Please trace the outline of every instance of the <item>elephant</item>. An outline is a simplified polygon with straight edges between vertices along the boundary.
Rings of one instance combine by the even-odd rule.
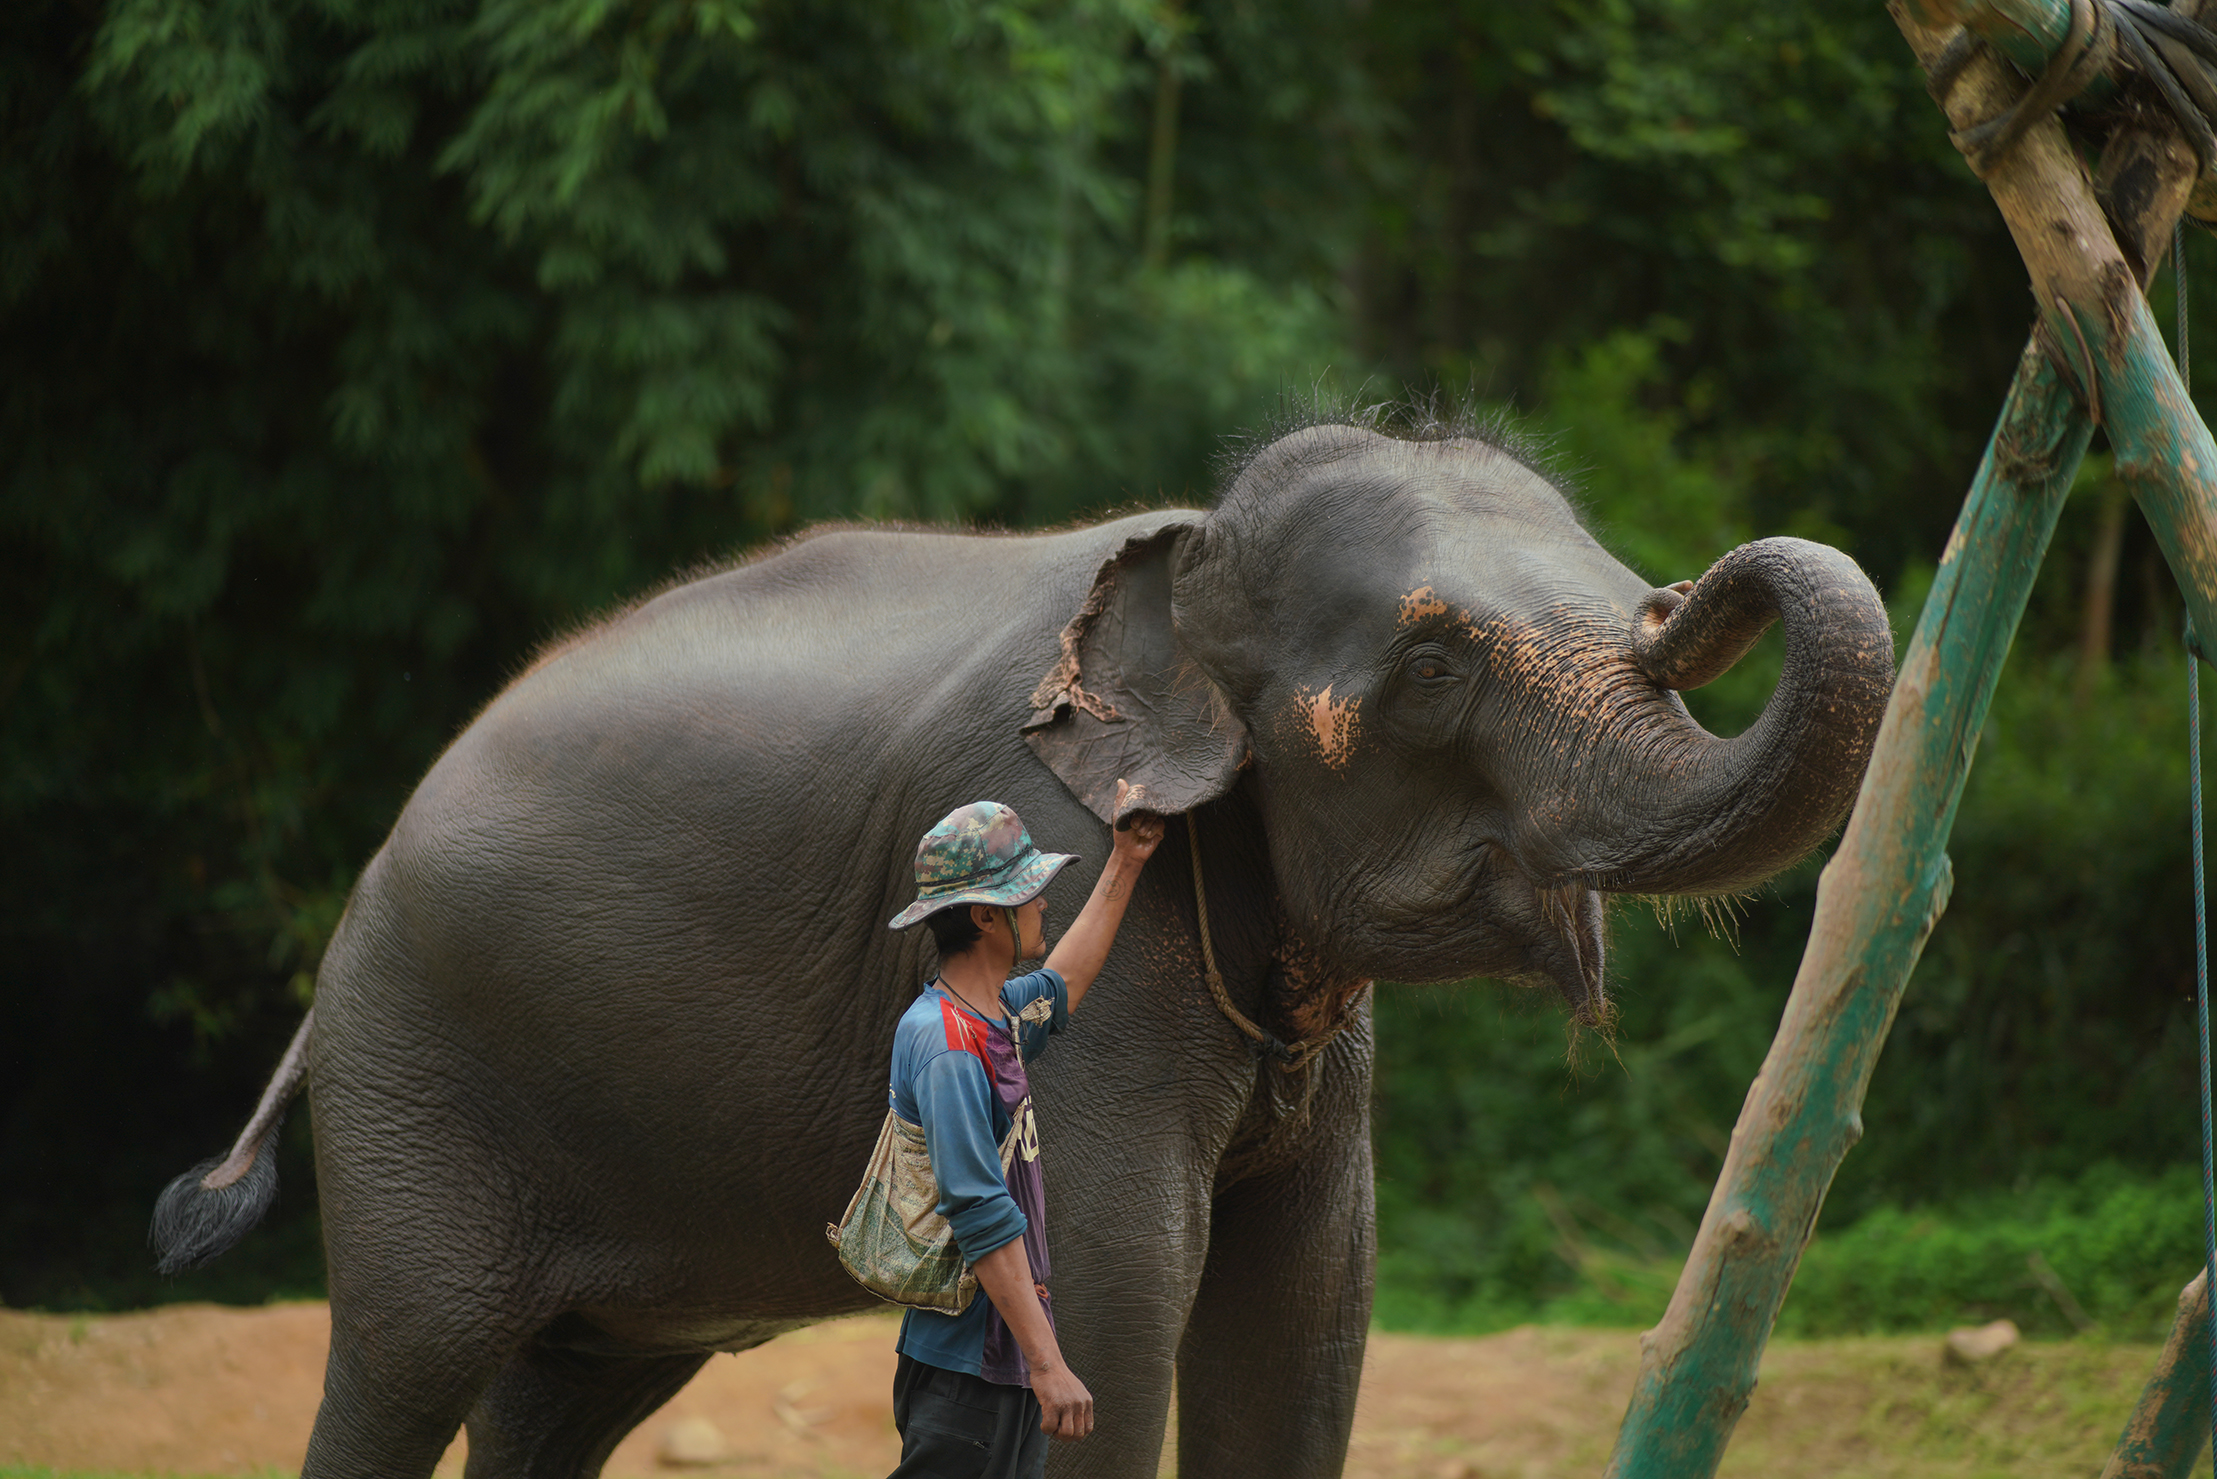
[[[893,1024],[932,971],[925,935],[885,927],[911,895],[914,839],[950,807],[985,797],[1013,805],[1042,846],[1082,854],[1048,906],[1074,908],[1106,854],[1118,778],[1170,828],[1088,1003],[1033,1071],[1063,1351],[1098,1399],[1095,1435],[1054,1452],[1057,1476],[1153,1476],[1176,1387],[1180,1471],[1219,1476],[1333,1476],[1345,1463],[1370,1309],[1374,1258],[1369,984],[1510,976],[1553,987],[1580,1022],[1608,1026],[1603,895],[1746,891],[1814,849],[1851,807],[1893,679],[1893,639],[1873,585],[1846,554],[1799,538],[1762,538],[1725,554],[1695,582],[1654,588],[1596,542],[1541,459],[1495,427],[1319,417],[1252,444],[1206,508],[1166,508],[1045,534],[829,526],[621,611],[543,650],[436,760],[359,878],[322,961],[311,1012],[231,1154],[181,1175],[162,1196],[154,1237],[173,1268],[230,1247],[268,1205],[273,1134],[294,1091],[308,1085],[329,1278],[333,1341],[306,1476],[424,1476],[465,1424],[471,1475],[586,1475],[708,1359],[871,1304],[826,1244],[880,1126]],[[1784,627],[1784,673],[1756,723],[1735,738],[1708,734],[1678,696],[1730,668],[1775,619]]]

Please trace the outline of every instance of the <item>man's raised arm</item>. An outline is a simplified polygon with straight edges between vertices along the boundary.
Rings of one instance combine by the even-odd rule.
[[[1140,811],[1112,831],[1112,851],[1086,904],[1045,962],[1062,977],[1066,987],[1068,1008],[1074,1011],[1101,970],[1144,865],[1160,844],[1166,827],[1162,816]],[[1117,804],[1120,809],[1131,790],[1121,778],[1117,783]]]

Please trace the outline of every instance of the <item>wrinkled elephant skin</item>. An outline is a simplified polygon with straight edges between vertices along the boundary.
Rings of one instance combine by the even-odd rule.
[[[1790,539],[1735,550],[1690,588],[1651,588],[1587,537],[1557,490],[1513,455],[1473,438],[1413,443],[1328,425],[1280,440],[1235,475],[1217,505],[1026,538],[837,529],[657,597],[542,656],[438,760],[362,877],[325,960],[306,1046],[335,1335],[308,1475],[425,1475],[466,1418],[473,1474],[586,1474],[706,1358],[872,1302],[840,1270],[822,1232],[845,1205],[882,1117],[892,1027],[931,966],[927,934],[883,928],[910,897],[913,840],[951,806],[988,796],[1016,806],[1040,844],[1085,855],[1046,899],[1067,920],[1104,857],[1115,779],[1143,782],[1149,807],[1198,821],[1215,948],[1234,1002],[1288,1041],[1342,1029],[1305,1079],[1262,1064],[1204,991],[1184,823],[1173,822],[1094,994],[1035,1072],[1064,1350],[1098,1398],[1097,1434],[1053,1455],[1056,1475],[1153,1475],[1176,1376],[1183,1472],[1224,1477],[1338,1474],[1352,1417],[1373,1279],[1367,982],[1517,974],[1550,981],[1583,1019],[1606,1019],[1601,893],[1735,891],[1772,874],[1822,840],[1851,802],[1891,679],[1891,642],[1874,591],[1844,556]],[[1729,741],[1701,732],[1672,690],[1719,673],[1775,618],[1786,626],[1787,672],[1759,723]]]

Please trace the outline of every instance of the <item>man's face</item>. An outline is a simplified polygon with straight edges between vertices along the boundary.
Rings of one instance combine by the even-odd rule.
[[[1044,918],[1043,900],[1036,897],[1014,909],[1021,936],[1015,959],[1020,960],[1039,958],[1047,952],[1043,934]],[[1004,906],[972,905],[979,928],[988,935],[998,936],[1005,933],[1008,927],[1008,909]]]
[[[1044,907],[1042,898],[1036,897],[1017,908],[1017,917],[1022,939],[1016,954],[1019,960],[1040,957],[1046,953],[1043,931],[1044,921]]]

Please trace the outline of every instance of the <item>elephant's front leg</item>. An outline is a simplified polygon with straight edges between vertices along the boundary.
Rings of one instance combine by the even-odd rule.
[[[1082,1148],[1066,1136],[1052,1154],[1048,1212],[1055,1327],[1064,1359],[1095,1398],[1095,1431],[1084,1441],[1051,1444],[1048,1473],[1055,1479],[1151,1479],[1159,1472],[1175,1375],[1177,1345],[1198,1287],[1208,1244],[1210,1167],[1197,1161],[1183,1136],[1156,1133],[1088,1134]]]
[[[1319,1090],[1298,1156],[1277,1169],[1234,1182],[1216,1199],[1204,1275],[1178,1355],[1179,1473],[1223,1479],[1321,1479],[1342,1473],[1361,1375],[1375,1277],[1374,1194],[1368,1119],[1368,1042],[1336,1046],[1321,1066],[1339,1082]]]

